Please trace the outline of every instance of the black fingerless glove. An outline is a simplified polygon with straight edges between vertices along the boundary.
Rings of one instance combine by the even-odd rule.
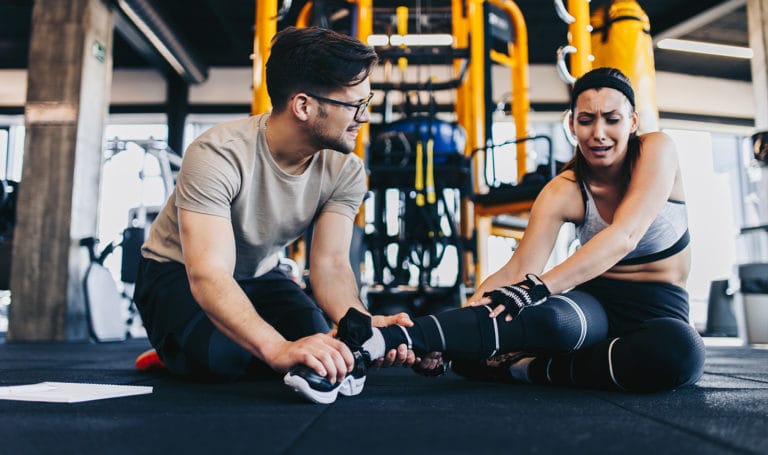
[[[551,293],[545,284],[535,274],[527,274],[526,279],[513,285],[505,286],[483,294],[484,297],[489,297],[492,301],[491,306],[495,307],[499,305],[504,305],[505,309],[504,313],[515,317],[526,307],[542,304]]]

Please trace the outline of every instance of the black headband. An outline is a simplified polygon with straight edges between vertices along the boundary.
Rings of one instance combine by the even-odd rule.
[[[571,110],[573,110],[577,99],[580,94],[586,90],[590,89],[603,88],[605,87],[615,89],[624,94],[634,109],[635,103],[634,92],[630,84],[617,77],[601,73],[591,72],[586,74],[581,78],[576,81],[572,90],[571,103]]]

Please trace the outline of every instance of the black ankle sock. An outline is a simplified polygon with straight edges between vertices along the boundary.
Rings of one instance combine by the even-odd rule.
[[[529,377],[533,383],[608,389],[613,388],[610,378],[607,359],[609,340],[597,345],[574,352],[555,355],[547,355],[539,356],[529,365]]]

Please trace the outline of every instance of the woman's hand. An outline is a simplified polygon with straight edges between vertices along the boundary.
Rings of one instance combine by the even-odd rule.
[[[489,315],[490,318],[495,318],[502,314],[506,313],[505,321],[510,321],[520,313],[526,307],[538,305],[544,302],[551,294],[546,285],[539,277],[533,274],[527,274],[525,280],[515,284],[501,287],[489,292],[484,293],[482,298],[476,302],[470,302],[472,306],[485,305],[489,305],[493,308]]]

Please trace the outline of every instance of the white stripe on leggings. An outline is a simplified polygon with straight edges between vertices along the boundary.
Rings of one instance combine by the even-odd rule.
[[[439,322],[437,318],[433,315],[429,315],[434,321],[438,330],[441,339],[442,347],[442,351],[445,352],[446,348],[446,342],[443,331]]]
[[[582,309],[570,298],[563,295],[556,295],[551,297],[564,301],[570,305],[574,310],[579,318],[581,329],[579,338],[575,345],[570,349],[574,350],[578,350],[582,345],[586,337],[587,331],[587,324],[586,317]]]
[[[407,341],[407,346],[408,350],[412,350],[412,340],[407,331],[405,327],[398,325],[398,327],[402,330]]]
[[[495,348],[492,352],[488,357],[492,357],[498,353],[500,348],[499,333],[498,327],[498,323],[496,318],[492,318],[495,337]],[[484,307],[489,311],[489,315],[492,311],[492,310],[489,305],[484,305]]]
[[[614,338],[611,342],[609,346],[608,353],[608,363],[610,376],[613,383],[623,391],[627,390],[619,384],[616,379],[614,373],[613,369],[612,356],[612,352],[614,344],[618,341],[619,338]]]
[[[550,369],[553,359],[554,358],[550,357],[547,362],[545,371],[546,373],[546,378],[551,385],[552,381],[550,374]]]

